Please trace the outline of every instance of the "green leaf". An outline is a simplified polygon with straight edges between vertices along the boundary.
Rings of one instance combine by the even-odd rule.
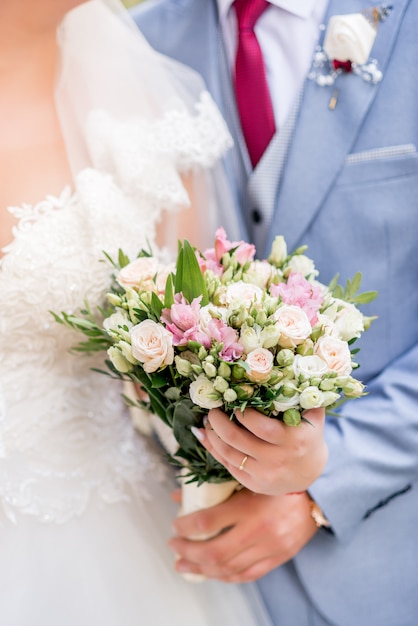
[[[352,302],[359,304],[366,304],[373,301],[376,297],[377,297],[378,293],[377,291],[368,291],[360,294],[356,296],[352,299]]]
[[[176,268],[175,289],[175,293],[182,293],[190,304],[197,297],[202,296],[201,305],[203,306],[208,304],[208,296],[205,281],[196,257],[195,251],[188,241],[184,240],[179,252]]]
[[[165,287],[164,302],[164,307],[169,309],[174,303],[174,291],[173,274],[170,273],[167,279]]]
[[[130,263],[130,260],[128,256],[124,253],[122,249],[119,249],[118,252],[118,262],[121,269]]]
[[[151,299],[151,303],[152,311],[158,321],[160,319],[163,308],[163,304],[160,299],[155,292],[152,292]]]

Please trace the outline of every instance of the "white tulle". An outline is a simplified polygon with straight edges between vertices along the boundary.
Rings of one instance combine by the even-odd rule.
[[[166,106],[151,115],[126,115],[105,106],[77,109],[77,96],[87,91],[82,81],[94,77],[100,67],[88,63],[103,51],[104,40],[96,36],[95,23],[110,26],[115,17],[100,0],[94,0],[71,12],[72,26],[81,28],[77,58],[87,44],[85,70],[72,107],[59,108],[75,177],[59,197],[48,196],[35,205],[10,208],[18,220],[10,242],[0,263],[0,551],[1,623],[10,626],[210,626],[233,624],[248,626],[268,624],[253,587],[245,588],[206,582],[201,587],[185,582],[173,569],[174,557],[166,546],[176,509],[169,496],[174,484],[158,447],[135,430],[121,398],[119,383],[91,370],[102,365],[102,357],[70,353],[79,336],[55,322],[50,311],[78,311],[85,300],[100,305],[108,288],[111,269],[103,260],[103,251],[115,256],[119,247],[132,256],[155,239],[156,224],[163,211],[174,214],[189,201],[181,176],[196,171],[205,186],[207,169],[219,157],[230,141],[209,97],[203,91],[190,107]],[[68,57],[73,48],[75,32],[64,24],[60,34],[63,46],[64,71],[72,72]],[[76,87],[67,75],[59,85]],[[74,122],[82,109],[83,126]]]

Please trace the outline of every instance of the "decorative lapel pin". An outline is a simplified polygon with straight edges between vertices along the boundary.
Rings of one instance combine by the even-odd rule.
[[[384,5],[380,7],[372,7],[360,13],[331,16],[327,27],[322,47],[318,46],[315,51],[311,69],[308,75],[309,79],[313,80],[320,86],[332,86],[340,75],[346,73],[352,73],[357,75],[367,82],[377,84],[382,78],[382,73],[379,68],[377,60],[370,58],[370,54],[376,37],[379,22],[384,20],[392,10],[391,6]],[[335,88],[329,103],[329,108],[334,109],[337,103],[339,90]]]

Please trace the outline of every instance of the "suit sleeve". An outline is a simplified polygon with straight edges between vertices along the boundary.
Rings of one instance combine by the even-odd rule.
[[[418,344],[400,357],[367,385],[368,395],[345,404],[340,418],[327,418],[325,434],[329,449],[329,459],[323,475],[309,489],[310,494],[320,506],[331,523],[332,530],[339,540],[348,541],[362,521],[394,498],[400,496],[411,488],[418,475]]]

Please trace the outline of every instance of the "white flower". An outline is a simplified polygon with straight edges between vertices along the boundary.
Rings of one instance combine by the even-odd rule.
[[[296,255],[291,258],[288,265],[289,269],[293,272],[302,274],[305,277],[315,277],[320,273],[315,268],[314,261],[305,255],[301,254],[300,255]]]
[[[300,374],[307,378],[316,377],[320,377],[329,371],[329,369],[326,362],[317,355],[302,356],[298,354],[295,357],[293,364],[294,373],[297,378]]]
[[[349,341],[354,338],[358,338],[364,330],[364,319],[362,313],[358,310],[354,304],[345,302],[341,300],[337,300],[338,309],[334,321],[335,326],[342,340]]]
[[[287,409],[295,407],[299,405],[299,394],[295,393],[292,397],[288,397],[280,395],[273,401],[274,409],[277,413],[286,411]]]
[[[273,356],[271,352],[264,348],[257,348],[249,353],[246,359],[246,363],[250,370],[247,374],[248,378],[253,382],[259,383],[263,383],[268,381],[271,375],[273,367]]]
[[[249,283],[254,284],[263,289],[265,289],[272,278],[276,275],[277,271],[273,266],[269,263],[265,261],[256,260],[251,263],[249,269],[245,273],[243,277],[244,281]]]
[[[241,328],[240,332],[239,343],[244,347],[244,353],[248,354],[257,348],[262,347],[260,339],[260,334],[258,326],[256,328],[248,326],[245,323]]]
[[[289,305],[284,305],[278,309],[273,316],[280,332],[279,345],[285,348],[293,348],[302,343],[310,336],[312,329],[308,318],[305,312],[297,306]]]
[[[321,357],[327,364],[330,370],[334,371],[343,376],[350,374],[352,370],[351,359],[351,354],[347,343],[334,337],[325,335],[319,338],[314,349],[315,354]]]
[[[121,269],[117,277],[117,281],[124,287],[129,287],[137,288],[150,285],[159,268],[158,260],[154,257],[141,257],[127,265]]]
[[[151,320],[146,320],[133,327],[130,332],[132,348],[132,354],[139,362],[143,363],[144,370],[149,373],[154,372],[160,367],[172,364],[174,359],[174,352],[172,342],[172,335],[161,325]]]
[[[309,409],[319,408],[319,407],[323,406],[324,396],[323,392],[315,386],[309,386],[301,392],[299,400],[301,408],[308,410]]]
[[[129,319],[126,313],[119,310],[111,315],[103,321],[103,327],[107,332],[112,331],[118,331],[120,327],[126,326],[128,328],[132,328],[132,323]]]
[[[283,264],[287,257],[287,245],[285,240],[283,236],[279,235],[280,236],[276,236],[273,242],[270,255],[268,260],[275,265],[279,267]]]
[[[276,324],[271,324],[266,326],[261,330],[260,334],[260,338],[261,344],[263,348],[271,348],[277,346],[279,340],[280,334],[280,330]]]
[[[214,388],[213,383],[202,374],[197,377],[197,379],[191,383],[189,389],[190,397],[193,403],[205,409],[210,409],[219,407],[223,405],[223,401]]]
[[[327,29],[323,47],[330,60],[349,61],[361,65],[365,64],[369,57],[376,35],[376,31],[362,13],[354,13],[356,14],[336,15],[330,18]]]
[[[232,302],[242,304],[248,308],[255,302],[261,301],[263,295],[263,291],[260,287],[242,281],[238,281],[227,286],[225,293],[222,297],[224,304],[230,305]]]

